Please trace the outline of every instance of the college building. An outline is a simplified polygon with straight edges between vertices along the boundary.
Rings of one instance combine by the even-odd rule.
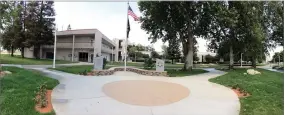
[[[117,39],[111,40],[107,37],[101,32],[97,29],[79,29],[77,30],[73,30],[57,31],[56,36],[57,36],[56,49],[56,59],[59,60],[66,60],[74,62],[78,61],[85,62],[93,62],[93,60],[94,54],[99,56],[103,56],[105,58],[109,61],[113,60],[115,61],[119,61],[123,59],[123,49],[125,41],[124,39]],[[54,46],[52,45],[44,45],[40,47],[40,58],[45,59],[53,59],[54,51]],[[24,56],[28,58],[34,58],[33,51],[33,47],[31,48],[25,48],[24,52]]]

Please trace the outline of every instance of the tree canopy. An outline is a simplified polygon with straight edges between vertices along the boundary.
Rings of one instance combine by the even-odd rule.
[[[11,50],[12,57],[14,50],[19,49],[21,50],[22,57],[24,57],[24,49],[25,47],[29,48],[34,47],[34,56],[39,59],[39,50],[42,45],[49,45],[53,44],[53,38],[54,23],[55,17],[54,19],[55,14],[53,6],[54,2],[52,1],[28,1],[30,2],[24,1],[0,1],[0,12],[4,14],[0,16],[1,21],[0,28],[2,35],[2,39],[1,43],[4,49]]]
[[[185,58],[185,64],[184,69],[191,70],[193,62],[193,57],[195,46],[196,38],[201,37],[210,41],[209,47],[210,51],[216,51],[220,57],[229,56],[230,62],[228,67],[232,68],[234,63],[234,57],[242,53],[248,57],[250,57],[253,65],[251,66],[255,67],[257,59],[264,59],[266,54],[268,54],[269,50],[279,45],[283,45],[283,2],[275,1],[219,1],[215,2],[199,1],[184,1],[180,2],[160,1],[153,2],[145,1],[138,2],[139,8],[143,15],[141,18],[141,28],[146,31],[150,35],[149,38],[153,43],[160,39],[164,42],[173,40],[175,39],[182,44],[182,51]]]

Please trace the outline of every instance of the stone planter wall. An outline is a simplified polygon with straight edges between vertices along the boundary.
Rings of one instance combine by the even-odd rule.
[[[162,72],[158,72],[153,70],[146,70],[135,68],[127,68],[126,67],[127,71],[134,72],[138,74],[150,76],[167,76],[167,72],[166,71]],[[112,68],[108,70],[99,70],[101,71],[94,70],[92,73],[93,75],[98,76],[112,75],[114,72],[119,71],[124,71],[124,68],[119,67],[115,68],[117,67],[113,68]]]

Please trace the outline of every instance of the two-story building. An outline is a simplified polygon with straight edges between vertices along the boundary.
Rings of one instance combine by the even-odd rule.
[[[86,62],[93,62],[93,58],[94,54],[96,55],[105,57],[108,61],[114,60],[114,57],[118,57],[118,52],[116,53],[114,52],[116,44],[108,38],[102,33],[97,29],[78,29],[80,30],[75,30],[57,31],[56,36],[57,36],[56,49],[56,59],[59,60],[79,61]],[[53,59],[53,55],[54,47],[53,45],[45,45],[40,47],[40,58],[49,59]],[[25,57],[30,58],[34,58],[33,52],[33,48],[25,48],[25,52],[24,53]]]

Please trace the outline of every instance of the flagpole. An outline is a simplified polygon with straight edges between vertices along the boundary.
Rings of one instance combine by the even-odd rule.
[[[128,39],[128,35],[126,35],[125,46],[125,54],[124,59],[125,57],[124,62],[125,60],[124,65],[125,66],[124,69],[126,72],[127,61],[127,57],[126,59],[127,55],[127,45]],[[127,3],[127,26],[126,30],[128,31],[128,20],[129,22],[128,18],[129,20],[128,15],[129,1]]]

